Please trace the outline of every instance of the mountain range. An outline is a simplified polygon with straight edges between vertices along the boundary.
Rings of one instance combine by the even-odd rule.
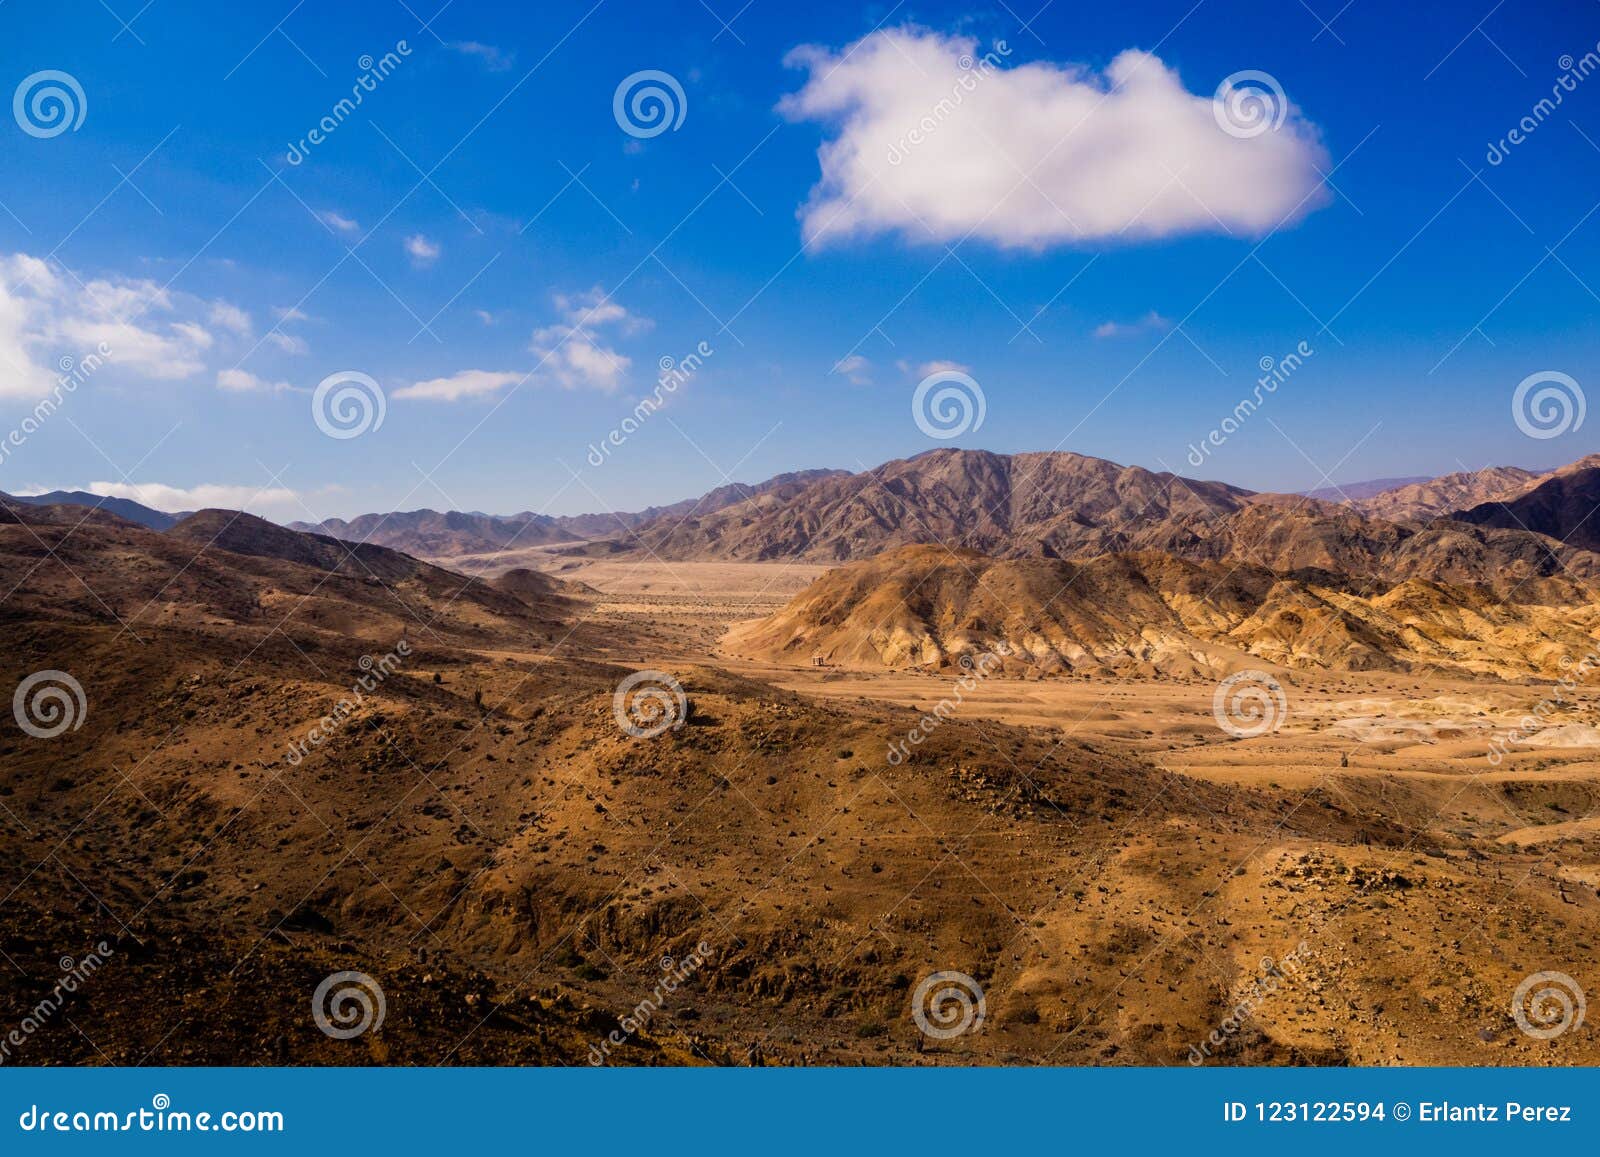
[[[792,497],[815,481],[845,473],[837,470],[821,469],[782,474],[758,484],[729,483],[697,498],[634,512],[611,512],[565,516],[551,516],[528,511],[506,516],[469,512],[423,510],[362,515],[350,520],[329,519],[319,523],[289,522],[291,529],[325,534],[345,540],[388,546],[425,557],[441,557],[496,552],[516,548],[603,538],[662,520],[678,519],[700,512],[712,512],[759,496]]]
[[[1357,503],[1340,504],[1305,496],[1261,494],[1220,482],[1198,481],[1071,453],[1005,455],[975,450],[939,449],[860,473],[830,476],[796,490],[771,490],[711,511],[655,518],[621,534],[571,547],[564,553],[629,555],[670,560],[798,561],[832,563],[861,560],[907,545],[935,543],[994,556],[1087,559],[1113,552],[1155,551],[1194,561],[1241,561],[1283,572],[1318,569],[1349,575],[1495,584],[1556,576],[1591,577],[1597,562],[1587,551],[1594,528],[1581,522],[1585,487],[1600,490],[1600,460],[1587,459],[1542,476],[1498,467],[1473,476],[1414,483]],[[1438,514],[1445,495],[1467,504]],[[1483,495],[1516,500],[1508,512]],[[1583,541],[1565,542],[1575,530]]]

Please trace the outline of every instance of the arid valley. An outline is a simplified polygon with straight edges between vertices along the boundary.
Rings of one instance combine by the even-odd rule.
[[[234,511],[174,515],[28,498],[0,506],[3,660],[20,712],[0,741],[4,999],[31,1008],[70,962],[94,953],[97,971],[8,1059],[21,1064],[1594,1064],[1600,1040],[1586,1021],[1541,1038],[1557,998],[1523,983],[1538,974],[1583,975],[1600,932],[1600,688],[1590,674],[1600,637],[1599,560],[1584,524],[1600,487],[1597,464],[1430,481],[1347,502],[1245,491],[1080,457],[940,450],[859,473],[827,472],[745,488],[587,534],[463,515],[376,515],[367,527],[283,527]],[[350,1039],[323,1031],[307,1010],[321,982],[352,972],[381,992],[381,1024]],[[72,675],[82,699],[49,684],[20,689],[35,672]]]

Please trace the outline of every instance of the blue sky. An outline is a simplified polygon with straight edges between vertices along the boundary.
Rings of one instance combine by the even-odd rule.
[[[1589,453],[1600,417],[1553,438],[1529,438],[1512,418],[1512,391],[1529,375],[1554,370],[1593,385],[1600,299],[1600,75],[1573,82],[1557,108],[1533,111],[1600,41],[1600,6],[1350,3],[1047,5],[749,3],[495,5],[387,0],[339,6],[14,0],[0,9],[6,85],[55,69],[82,89],[83,123],[51,136],[13,116],[2,131],[0,428],[17,431],[64,355],[81,360],[105,339],[111,355],[0,460],[0,491],[108,484],[156,503],[242,504],[285,519],[421,507],[566,513],[671,502],[723,483],[820,465],[856,469],[949,443],[1004,451],[1065,449],[1272,490],[1507,463],[1549,465]],[[918,381],[940,368],[967,374],[984,396],[984,423],[948,441],[924,433],[910,410]],[[383,424],[351,438],[326,437],[313,418],[313,388],[344,370],[369,375],[386,396]],[[967,45],[996,62],[900,165],[878,155],[899,116],[954,90],[943,69]],[[1282,125],[1244,140],[1212,122],[1213,94],[1226,76],[1265,72],[1285,93]],[[613,114],[618,83],[644,69],[668,74],[683,92],[681,125],[641,139]],[[655,388],[661,358],[681,359],[704,343],[713,353],[597,466],[589,453]],[[1304,343],[1314,352],[1195,467],[1185,456],[1256,390],[1262,358],[1281,359]],[[307,135],[366,74],[371,89],[309,148]],[[1528,116],[1534,126],[1493,165],[1485,153]]]

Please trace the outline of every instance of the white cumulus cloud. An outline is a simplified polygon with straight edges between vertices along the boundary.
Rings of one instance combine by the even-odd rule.
[[[1102,75],[1085,66],[1036,62],[1011,67],[995,52],[986,57],[972,38],[906,27],[872,33],[840,53],[812,45],[794,50],[787,62],[810,73],[803,87],[778,106],[791,119],[823,122],[834,131],[819,151],[821,178],[800,214],[807,240],[824,243],[881,233],[898,233],[913,240],[951,242],[973,235],[1003,247],[1030,249],[1111,238],[1146,239],[1201,232],[1259,235],[1324,203],[1320,172],[1329,166],[1316,128],[1291,104],[1277,128],[1248,137],[1223,131],[1211,102],[1219,77],[1191,93],[1175,71],[1151,53],[1130,49],[1115,56]]]
[[[108,367],[98,373],[177,381],[192,378],[204,370],[204,355],[216,342],[216,327],[235,333],[244,312],[224,302],[206,302],[192,296],[170,292],[155,281],[110,275],[85,278],[59,264],[18,253],[0,257],[0,396],[38,397],[51,389],[63,357],[80,360],[99,352]]]

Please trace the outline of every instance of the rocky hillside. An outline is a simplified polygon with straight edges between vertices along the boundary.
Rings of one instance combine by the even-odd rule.
[[[79,507],[16,507],[0,504],[0,582],[11,594],[0,609],[15,625],[75,622],[110,624],[132,641],[157,624],[188,632],[223,634],[273,623],[278,627],[262,644],[274,648],[302,646],[314,654],[331,641],[345,648],[358,640],[390,648],[405,636],[419,649],[441,642],[535,641],[552,637],[573,608],[560,583],[542,575],[522,577],[513,588],[458,575],[386,548],[356,545],[291,531],[238,511],[203,510],[161,534],[101,512],[85,520]]]
[[[915,545],[830,571],[773,616],[734,627],[723,643],[731,654],[772,661],[863,668],[968,667],[991,653],[989,672],[1020,675],[1216,676],[1251,664],[1313,669],[1439,671],[1516,677],[1560,674],[1563,661],[1590,651],[1600,630],[1600,610],[1585,587],[1560,580],[1527,585],[1525,596],[1509,602],[1483,588],[1410,578],[1402,581],[1355,580],[1308,570],[1295,577],[1247,563],[1190,562],[1158,554],[1106,555],[1083,563],[1052,559],[1004,559]]]
[[[1534,531],[1583,550],[1600,550],[1600,521],[1594,517],[1600,505],[1600,457],[1591,457],[1552,473],[1519,495],[1477,505],[1459,512],[1453,517],[1482,526]]]

